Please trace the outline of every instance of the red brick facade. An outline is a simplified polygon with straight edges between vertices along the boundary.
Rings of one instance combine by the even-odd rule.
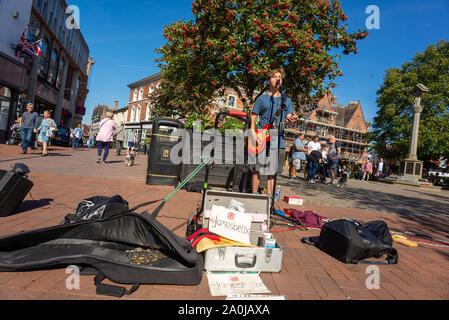
[[[159,73],[149,77],[136,82],[129,85],[130,91],[127,122],[131,122],[131,123],[143,121],[151,119],[152,115],[151,109],[151,105],[148,97],[152,91],[156,89],[159,84],[161,78]]]

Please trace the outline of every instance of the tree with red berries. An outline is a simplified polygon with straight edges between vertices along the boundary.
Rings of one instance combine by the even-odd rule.
[[[329,53],[335,49],[340,49],[343,54],[357,53],[356,41],[366,38],[368,32],[360,30],[354,33],[347,33],[346,16],[338,0],[197,0],[192,2],[193,21],[177,22],[164,28],[164,36],[168,41],[160,48],[155,51],[161,55],[157,60],[162,72],[161,87],[151,96],[156,114],[162,116],[187,115],[191,112],[206,113],[216,95],[222,94],[226,88],[234,89],[247,110],[251,109],[258,95],[263,93],[267,87],[267,74],[271,69],[282,67],[286,72],[283,88],[297,106],[308,101],[312,94],[322,95],[328,87],[335,87],[334,78],[343,75],[338,66],[339,55]]]

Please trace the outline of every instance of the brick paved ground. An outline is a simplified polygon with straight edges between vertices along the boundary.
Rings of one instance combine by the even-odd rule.
[[[301,231],[296,230],[277,234],[276,238],[284,248],[282,271],[278,273],[262,273],[261,278],[274,295],[285,295],[292,300],[359,300],[363,299],[398,300],[423,299],[438,300],[449,299],[449,249],[422,245],[416,248],[409,248],[395,243],[399,256],[399,265],[379,266],[381,277],[379,290],[368,290],[364,284],[368,276],[365,265],[345,265],[313,247],[306,246],[299,241],[304,237],[320,235],[318,230]],[[172,188],[145,185],[146,158],[138,157],[135,167],[125,168],[123,157],[110,156],[111,163],[104,165],[96,164],[95,151],[84,149],[78,152],[63,148],[52,148],[50,157],[42,158],[37,154],[19,155],[17,146],[0,146],[0,169],[9,169],[12,163],[25,162],[31,170],[30,178],[35,186],[20,207],[17,214],[0,219],[0,235],[4,236],[25,230],[31,230],[59,224],[67,213],[72,213],[81,199],[96,195],[121,195],[133,205],[152,199],[162,198],[170,192]],[[304,207],[290,206],[281,201],[281,206],[312,210],[330,218],[353,218],[365,221],[384,219],[392,230],[417,231],[448,240],[448,221],[442,206],[447,206],[447,193],[421,195],[417,190],[392,189],[386,194],[383,186],[356,186],[357,182],[340,194],[326,186],[314,186],[310,188],[303,181],[287,182],[282,179],[284,194],[303,196],[306,200]],[[67,276],[64,269],[17,273],[0,273],[0,299],[115,299],[96,295],[92,276],[81,276],[80,289],[71,291],[66,288],[65,283]],[[198,286],[178,286],[144,285],[132,295],[121,299],[165,299],[169,300],[188,299],[202,300],[217,299],[210,296],[206,276]],[[175,227],[187,219],[189,212],[195,210],[201,199],[199,194],[179,191],[167,204],[160,214],[160,221],[170,228]],[[176,233],[182,237],[186,228],[181,228]],[[275,226],[273,230],[280,231],[286,226]],[[411,200],[411,209],[404,205]],[[395,205],[393,201],[400,201],[401,205]],[[412,200],[416,194],[420,200]],[[369,190],[377,188],[376,194]]]

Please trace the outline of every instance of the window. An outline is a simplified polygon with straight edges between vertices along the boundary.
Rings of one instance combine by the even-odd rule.
[[[133,101],[136,101],[137,99],[137,89],[135,89],[134,92],[133,97]]]
[[[135,108],[133,105],[130,117],[130,122],[134,122],[135,120]]]
[[[59,59],[58,73],[56,83],[56,88],[60,89],[59,88],[61,87],[62,83],[65,64],[65,60],[62,58]]]
[[[137,108],[136,117],[136,122],[139,122],[141,119],[141,107],[140,104]]]
[[[138,100],[142,100],[143,98],[143,88],[140,88],[139,93]]]
[[[43,0],[38,0],[36,6],[40,9],[41,9],[42,1]]]
[[[53,49],[51,53],[49,65],[48,77],[47,81],[52,85],[55,85],[55,83],[57,75],[58,59],[58,55],[56,49]]]
[[[227,101],[227,106],[230,108],[236,108],[237,106],[237,100],[236,96],[230,95],[229,94]]]
[[[41,53],[39,59],[39,69],[38,71],[40,76],[44,78],[46,77],[48,69],[48,55],[49,57],[48,50],[48,40],[45,38],[42,39],[42,44]]]
[[[149,103],[147,103],[146,108],[146,113],[145,120],[149,120],[151,117],[151,104]]]
[[[57,24],[58,20],[59,2],[59,0],[56,0],[55,10],[53,25],[53,30],[56,31]]]
[[[47,14],[48,4],[48,0],[44,0],[44,6],[43,4],[42,14],[44,18],[45,18]]]

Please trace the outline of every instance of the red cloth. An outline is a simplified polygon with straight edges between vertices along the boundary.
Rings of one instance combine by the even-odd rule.
[[[285,213],[290,215],[290,217],[298,223],[300,223],[304,224],[308,227],[315,228],[322,228],[323,225],[322,220],[327,220],[328,218],[317,214],[313,211],[302,211],[294,209],[284,209]]]

